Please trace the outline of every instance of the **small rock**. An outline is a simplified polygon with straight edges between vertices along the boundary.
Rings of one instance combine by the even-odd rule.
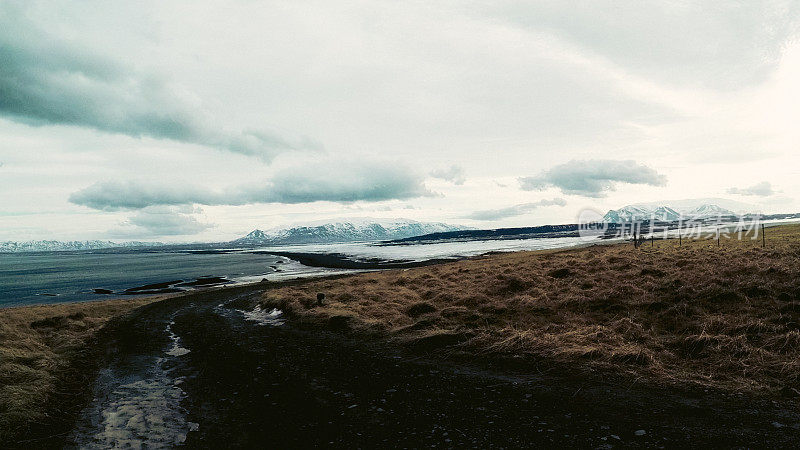
[[[637,436],[642,436],[646,435],[646,431],[641,429],[640,430],[636,430],[634,434]]]
[[[780,428],[784,427],[784,425],[776,421],[777,422],[772,422],[772,426],[776,428]]]

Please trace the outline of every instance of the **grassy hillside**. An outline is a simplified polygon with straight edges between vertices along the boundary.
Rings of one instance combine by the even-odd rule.
[[[7,308],[0,309],[0,443],[7,442],[11,436],[20,437],[31,427],[53,417],[48,416],[63,414],[68,405],[59,402],[68,402],[82,389],[73,385],[92,381],[92,373],[81,373],[83,360],[89,350],[88,346],[97,331],[110,319],[159,298],[147,298]]]
[[[335,280],[323,280],[268,290],[261,302],[263,307],[280,307],[304,322],[360,334],[386,337],[425,350],[455,346],[470,353],[513,356],[576,369],[647,377],[655,382],[684,383],[742,391],[800,394],[800,225],[767,228],[767,247],[762,249],[760,240],[722,238],[718,248],[716,240],[655,241],[635,250],[632,244],[604,245],[568,250],[498,254],[438,266],[364,274]],[[316,293],[326,294],[326,304],[316,307]]]

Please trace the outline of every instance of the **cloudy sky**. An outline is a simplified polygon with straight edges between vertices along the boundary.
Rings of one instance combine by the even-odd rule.
[[[0,2],[0,240],[85,239],[196,241],[236,238],[252,229],[350,217],[403,218],[487,227],[573,222],[582,208],[605,210],[633,203],[714,196],[746,203],[765,212],[800,212],[800,40],[800,3],[793,1],[626,1],[544,2],[220,1],[5,1]]]

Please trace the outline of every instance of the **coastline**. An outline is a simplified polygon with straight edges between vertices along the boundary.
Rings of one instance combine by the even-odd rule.
[[[667,391],[680,403],[682,395],[727,398],[737,393],[771,411],[770,402],[777,402],[771,415],[800,395],[792,380],[777,377],[769,365],[780,361],[762,360],[765,372],[742,378],[733,365],[716,364],[713,356],[741,343],[724,337],[724,329],[706,341],[702,334],[678,335],[677,347],[664,347],[672,355],[666,363],[658,360],[666,356],[653,348],[632,346],[646,337],[636,320],[671,316],[669,306],[656,301],[608,300],[641,289],[669,297],[670,290],[683,289],[690,281],[683,272],[684,287],[671,285],[672,276],[662,264],[674,265],[677,257],[690,257],[699,269],[710,267],[719,256],[739,265],[736,255],[769,258],[760,272],[790,316],[797,301],[776,294],[788,290],[793,268],[776,265],[795,242],[800,242],[800,226],[784,227],[773,231],[773,248],[762,250],[748,242],[735,243],[718,250],[711,241],[696,241],[676,250],[674,240],[657,241],[654,248],[635,250],[625,244],[605,244],[512,253],[497,253],[413,268],[336,275],[324,278],[257,282],[154,296],[14,307],[0,309],[2,319],[25,312],[24,320],[16,320],[17,328],[37,338],[37,346],[51,348],[50,352],[61,360],[54,365],[64,377],[50,377],[48,400],[28,394],[28,404],[39,404],[41,412],[59,404],[59,409],[73,411],[60,418],[45,415],[27,423],[46,423],[23,434],[29,437],[46,437],[48,430],[69,428],[69,417],[74,417],[92,394],[86,389],[100,364],[103,346],[119,340],[121,327],[131,330],[147,315],[184,305],[188,315],[195,300],[210,304],[229,304],[232,309],[254,311],[283,310],[292,329],[334,342],[345,339],[357,348],[378,345],[434,361],[438,370],[465,371],[464,364],[492,369],[497,377],[514,374],[549,373],[546,385],[606,386],[624,385],[634,380],[639,387],[636,395],[653,400]],[[739,314],[730,309],[736,301],[770,299],[771,293],[743,291],[713,291],[723,303],[708,303],[703,300],[706,291],[699,291],[694,302],[717,309],[715,314]],[[215,322],[181,322],[179,330],[217,350],[208,355],[208,365],[231,343],[203,341],[204,330]],[[791,358],[797,351],[789,334],[773,336],[783,340],[783,357]],[[597,285],[619,278],[632,280],[619,290],[597,290]],[[566,302],[536,303],[534,295],[563,296]],[[706,372],[707,363],[714,364],[720,375],[715,380],[696,376]],[[17,354],[14,364],[33,364],[33,355]],[[312,300],[320,292],[327,294],[323,307],[314,305]],[[586,289],[584,275],[593,279],[595,286]],[[667,362],[681,371],[663,372]],[[561,328],[571,337],[568,341],[556,334]],[[535,337],[543,336],[552,341],[545,345]],[[583,293],[570,301],[570,293]],[[188,346],[199,355],[202,348]],[[735,326],[745,326],[749,318]]]
[[[250,253],[261,253],[285,257],[298,262],[306,266],[336,269],[370,270],[393,269],[401,269],[426,266],[456,261],[464,258],[437,258],[420,261],[414,261],[408,260],[402,261],[389,260],[374,258],[354,260],[341,253],[286,252],[282,251],[259,251],[257,250]]]

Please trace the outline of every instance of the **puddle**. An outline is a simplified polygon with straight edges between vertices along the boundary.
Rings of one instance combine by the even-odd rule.
[[[121,366],[113,365],[101,370],[96,381],[93,401],[80,415],[68,448],[165,448],[177,446],[185,442],[188,433],[197,430],[199,425],[186,419],[186,411],[180,404],[187,394],[178,386],[184,382],[183,377],[172,377],[174,358],[187,354],[189,350],[181,346],[179,337],[171,331],[173,321],[165,328],[172,342],[165,356],[142,356]]]
[[[118,379],[110,368],[105,370],[99,376],[96,396],[91,405],[81,415],[72,441],[77,448],[159,448],[175,446],[185,442],[188,432],[198,429],[198,424],[186,421],[186,413],[179,403],[186,395],[178,386],[182,380],[172,380],[161,366],[164,360],[157,361],[158,367],[143,377],[134,377],[123,382]]]
[[[175,324],[172,320],[166,328],[166,330],[172,343],[170,349],[166,351],[166,355],[177,357],[190,353],[190,350],[180,346],[180,339],[172,330],[171,326]]]

